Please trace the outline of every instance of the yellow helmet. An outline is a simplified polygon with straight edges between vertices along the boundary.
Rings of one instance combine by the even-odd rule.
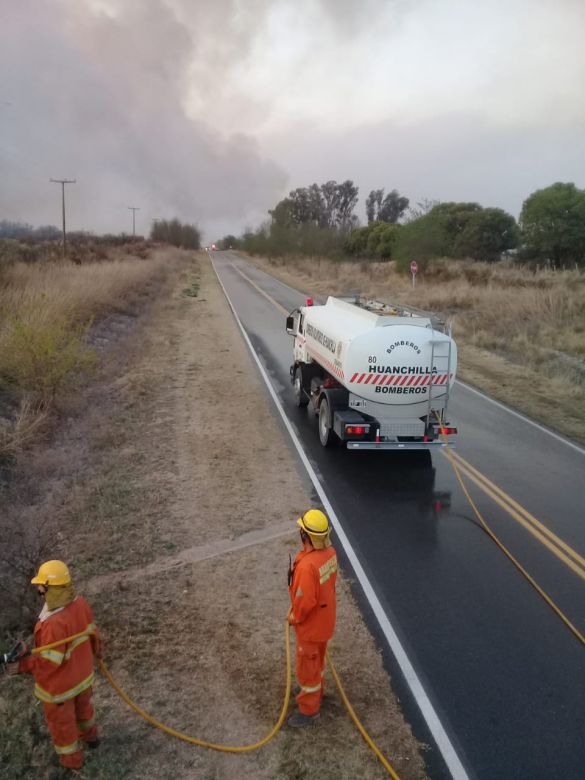
[[[66,564],[61,561],[55,560],[45,562],[41,565],[36,576],[31,580],[31,584],[37,585],[54,586],[63,586],[71,584],[71,578],[69,570]]]
[[[297,521],[297,525],[312,537],[323,538],[327,536],[330,530],[328,518],[321,510],[315,509],[310,509],[301,517]]]

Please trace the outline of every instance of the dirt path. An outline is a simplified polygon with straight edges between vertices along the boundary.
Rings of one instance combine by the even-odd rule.
[[[60,515],[65,554],[72,563],[80,591],[88,593],[106,640],[106,657],[115,676],[139,704],[166,723],[201,738],[242,745],[263,737],[276,721],[284,690],[283,626],[288,606],[286,575],[289,557],[298,547],[295,518],[310,505],[309,492],[269,407],[267,397],[204,254],[181,275],[171,296],[159,301],[141,332],[128,337],[126,362],[111,382],[108,410],[85,436],[93,436],[94,466],[80,473]],[[238,757],[191,747],[157,732],[129,711],[101,678],[95,688],[104,740],[99,750],[88,756],[83,778],[244,778],[296,780],[315,778],[382,778],[387,776],[351,723],[330,681],[319,725],[307,734],[284,730],[262,751]],[[404,721],[376,647],[352,599],[346,578],[340,577],[338,630],[330,648],[351,700],[369,730],[404,779],[426,777],[420,748]],[[47,754],[44,745],[37,748],[39,772]]]

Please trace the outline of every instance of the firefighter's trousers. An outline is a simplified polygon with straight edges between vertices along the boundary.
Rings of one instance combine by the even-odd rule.
[[[314,715],[319,712],[324,691],[324,679],[325,657],[328,642],[308,642],[300,640],[297,635],[296,660],[296,676],[301,689],[296,699],[299,710],[304,715]]]
[[[52,736],[55,750],[59,756],[61,765],[71,769],[78,769],[82,767],[83,761],[82,743],[94,742],[97,738],[97,729],[94,718],[94,711],[92,703],[92,689],[91,687],[79,695],[60,704],[44,703],[44,708],[47,725]]]

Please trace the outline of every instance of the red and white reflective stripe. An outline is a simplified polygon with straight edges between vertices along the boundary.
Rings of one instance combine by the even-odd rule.
[[[341,380],[344,380],[344,373],[342,369],[341,369],[329,360],[315,350],[312,350],[307,348],[307,352],[313,357],[317,359],[319,363],[323,365]]]
[[[430,375],[402,374],[383,375],[379,374],[355,372],[348,383],[362,383],[382,386],[387,385],[413,386],[440,385],[446,384],[448,380],[453,379],[454,373],[449,374],[443,373]],[[341,376],[343,377],[342,371]]]

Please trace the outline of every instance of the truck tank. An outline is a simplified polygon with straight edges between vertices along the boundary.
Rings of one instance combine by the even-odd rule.
[[[440,329],[443,325],[427,314],[375,302],[362,301],[358,304],[330,297],[325,306],[304,307],[304,332],[306,349],[311,358],[319,363],[355,396],[373,403],[400,407],[409,406],[409,415],[417,412],[411,407],[428,405],[430,389],[434,408],[440,407],[455,379],[457,360],[457,348],[452,338]]]
[[[351,300],[329,297],[325,305],[306,305],[290,315],[286,330],[295,337],[291,377],[299,406],[312,401],[323,427],[322,443],[327,439],[327,426],[344,440],[356,428],[361,431],[360,418],[364,420],[365,430],[358,435],[376,436],[376,441],[419,441],[426,444],[448,430],[440,421],[446,419],[449,396],[456,376],[457,348],[446,325],[429,313],[399,305],[358,298]]]

